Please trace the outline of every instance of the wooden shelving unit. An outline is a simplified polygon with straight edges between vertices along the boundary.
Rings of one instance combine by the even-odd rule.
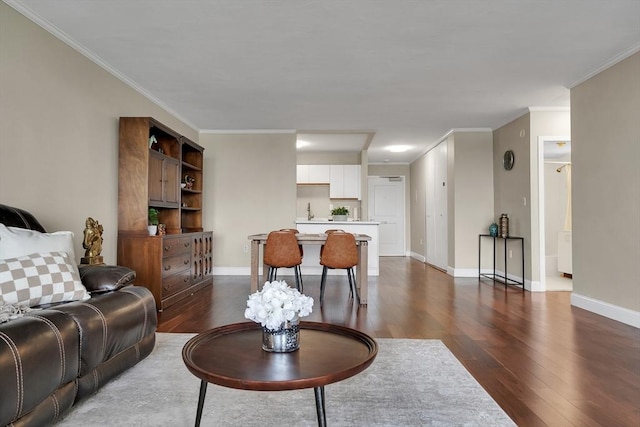
[[[213,237],[212,232],[203,230],[203,148],[197,144],[150,117],[121,117],[119,127],[119,214],[118,263],[136,270],[138,283],[151,289],[155,297],[158,310],[162,310],[175,302],[212,283],[212,269]],[[163,236],[150,236],[147,231],[148,211],[152,207],[159,211],[159,222],[166,225],[167,234]]]

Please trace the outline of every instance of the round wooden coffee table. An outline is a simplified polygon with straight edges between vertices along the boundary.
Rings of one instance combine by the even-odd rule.
[[[300,349],[290,353],[269,353],[261,349],[262,332],[260,324],[252,322],[246,322],[222,326],[197,335],[186,343],[182,353],[184,362],[191,373],[201,379],[201,383],[195,425],[199,427],[208,383],[244,390],[273,391],[314,388],[318,425],[326,426],[324,386],[354,376],[370,366],[377,354],[378,346],[374,339],[364,333],[343,326],[314,322],[300,322]]]

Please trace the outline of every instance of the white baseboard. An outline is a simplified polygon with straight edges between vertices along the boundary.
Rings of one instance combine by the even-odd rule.
[[[600,315],[637,328],[640,328],[640,312],[632,310],[588,297],[583,295],[577,294],[574,291],[571,296],[571,305]]]
[[[466,278],[474,277],[478,278],[478,269],[476,268],[452,268],[450,274],[454,277],[468,277]],[[484,270],[481,272],[486,273],[491,273],[493,272],[492,268],[491,270]]]
[[[426,260],[425,256],[422,255],[415,252],[410,252],[411,259],[412,258],[413,258],[422,262],[426,262]]]
[[[525,289],[527,284],[528,283],[529,285],[528,289],[532,292],[545,292],[546,288],[544,287],[540,281],[529,281],[525,283]]]

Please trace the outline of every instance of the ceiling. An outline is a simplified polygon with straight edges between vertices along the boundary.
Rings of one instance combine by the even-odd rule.
[[[368,147],[369,163],[407,163],[413,161],[453,129],[496,129],[526,112],[528,107],[569,107],[569,88],[640,49],[640,0],[485,0],[481,1],[309,0],[134,0],[89,1],[83,0],[4,0],[6,2],[199,131],[300,131],[316,143],[300,150],[317,151],[323,148],[357,150]],[[389,153],[388,145],[408,145],[404,153]]]

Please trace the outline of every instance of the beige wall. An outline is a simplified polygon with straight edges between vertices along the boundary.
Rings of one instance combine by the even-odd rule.
[[[268,232],[275,229],[295,227],[296,213],[296,137],[294,133],[278,134],[223,134],[201,133],[199,142],[205,149],[205,227],[214,231],[214,274],[249,274],[250,252],[244,252],[244,246],[250,243],[247,239],[248,235]]]
[[[478,234],[487,234],[489,225],[494,221],[493,184],[492,131],[479,131],[477,132],[454,132],[450,138],[448,155],[452,160],[451,169],[449,184],[452,203],[449,204],[448,212],[450,229],[453,233],[449,246],[449,265],[455,269],[455,275],[477,275],[478,261]]]
[[[525,254],[530,254],[531,232],[531,214],[528,202],[526,207],[523,202],[523,198],[531,199],[530,194],[530,112],[493,131],[494,196],[494,213],[496,222],[502,213],[508,214],[509,220],[509,234],[513,236],[524,237],[525,241]],[[503,155],[506,150],[514,150],[515,160],[513,168],[508,171],[503,168]],[[525,260],[525,279],[531,279],[531,268],[530,255]],[[521,255],[516,244],[513,244],[513,260],[520,260]],[[497,268],[503,269],[503,263],[498,255]]]
[[[540,259],[541,253],[538,196],[538,139],[542,136],[570,136],[569,111],[537,111],[533,110],[494,131],[493,147],[494,165],[494,202],[496,221],[503,212],[509,215],[509,235],[524,237],[525,257],[525,278],[528,282],[528,288],[538,289],[540,278]],[[506,150],[513,150],[515,155],[514,167],[509,172],[503,168],[503,155]],[[512,259],[519,262],[521,255],[517,247],[514,243]],[[499,258],[498,265],[502,269],[503,263]]]
[[[572,89],[571,94],[573,226],[573,278],[574,294],[640,312],[640,100],[640,53],[637,53]]]
[[[426,167],[427,163],[425,154],[410,164],[410,230],[411,234],[410,243],[410,250],[413,256],[418,259],[425,260],[426,256],[424,239],[426,234],[426,178],[427,174]]]
[[[86,217],[92,216],[104,226],[103,255],[107,263],[115,263],[117,246],[118,136],[118,117],[123,116],[152,116],[193,140],[198,141],[197,132],[41,28],[37,26],[4,3],[0,2],[0,203],[21,207],[33,213],[48,231],[69,230],[74,232],[77,261],[84,253],[82,246],[82,234]]]

